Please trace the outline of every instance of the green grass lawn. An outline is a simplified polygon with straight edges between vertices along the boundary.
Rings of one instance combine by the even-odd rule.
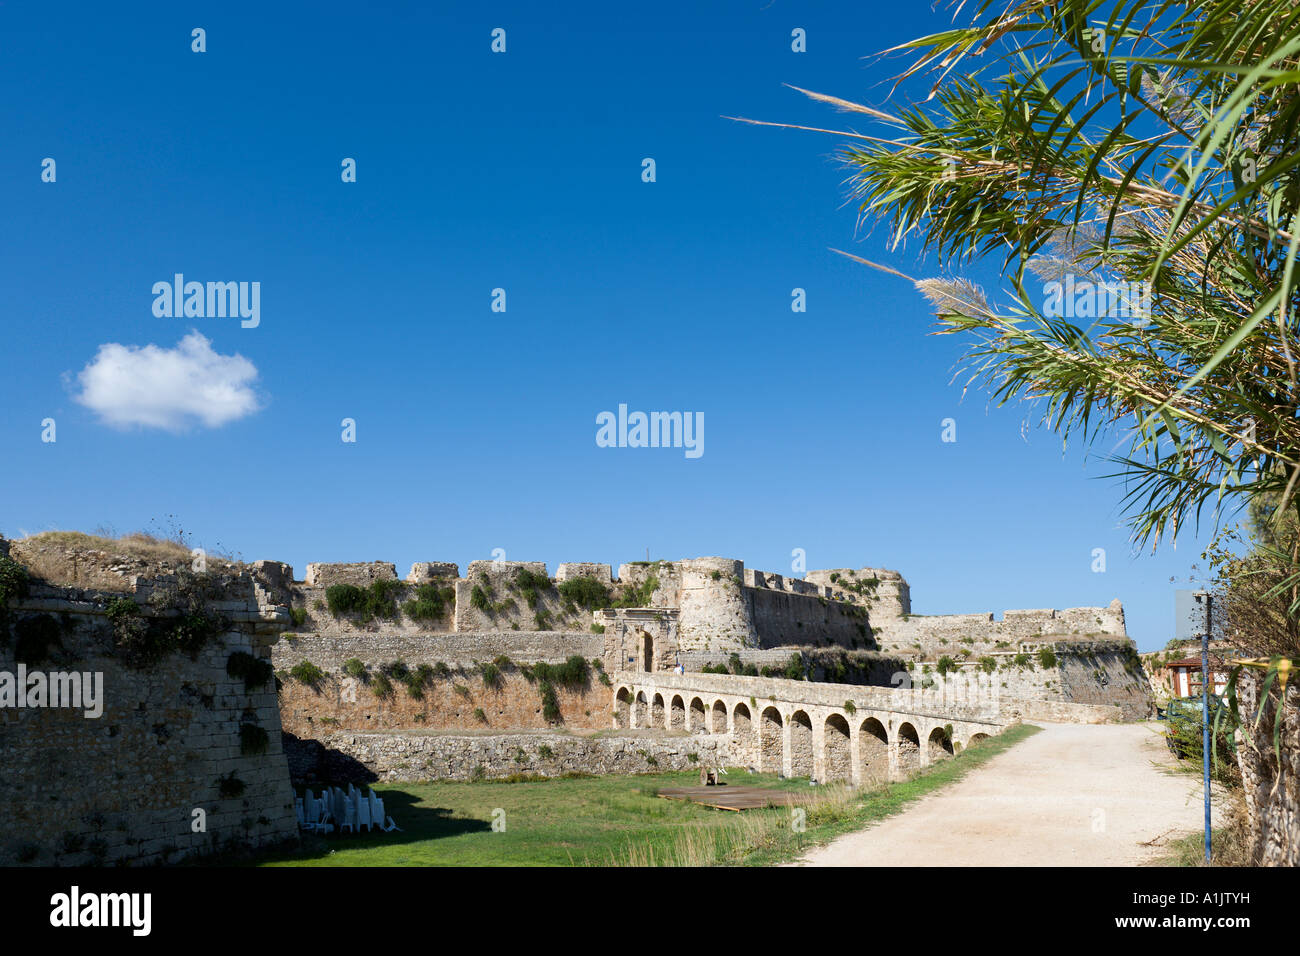
[[[486,781],[380,785],[374,788],[404,832],[306,837],[302,849],[260,860],[264,866],[542,866],[656,864],[701,865],[721,863],[763,865],[795,858],[805,848],[896,813],[912,800],[943,786],[1038,730],[1021,724],[912,779],[869,791],[830,786],[816,788],[817,802],[806,807],[806,832],[795,832],[791,809],[779,808],[732,813],[655,796],[660,787],[698,785],[698,772],[567,778],[511,783]],[[723,779],[732,784],[809,791],[807,780],[782,780],[773,775],[733,770]],[[496,810],[504,811],[504,832],[495,832],[491,824]]]

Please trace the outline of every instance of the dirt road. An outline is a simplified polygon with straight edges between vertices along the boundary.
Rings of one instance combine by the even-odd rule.
[[[1168,771],[1175,763],[1160,735],[1160,724],[1152,723],[1115,725],[1049,725],[945,789],[922,798],[897,815],[810,852],[798,865],[849,866],[930,865],[946,866],[987,865],[1033,866],[1038,865],[1128,866],[1150,861],[1168,839],[1198,830],[1202,824],[1202,791],[1199,777]],[[1149,847],[1140,844],[1155,840],[1160,845]]]

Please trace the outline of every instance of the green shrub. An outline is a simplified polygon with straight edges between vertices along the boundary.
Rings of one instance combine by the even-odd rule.
[[[454,692],[467,699],[472,695],[468,686],[457,683],[453,685]]]
[[[346,661],[343,666],[343,672],[349,676],[364,681],[368,681],[369,677],[369,673],[365,664],[358,658],[354,657]]]
[[[481,673],[482,679],[485,686],[494,690],[499,690],[503,684],[503,679],[500,668],[494,663],[482,664]]]
[[[543,609],[539,609],[534,612],[534,617],[535,629],[539,631],[544,631],[551,630],[551,618],[550,613]]]
[[[291,608],[289,613],[294,627],[300,627],[307,622],[308,614],[306,608]]]
[[[106,606],[106,613],[112,626],[114,645],[128,667],[147,670],[168,654],[178,650],[195,657],[207,642],[227,628],[223,617],[208,613],[204,606],[201,589],[192,579],[186,578],[177,584],[169,593],[159,592],[160,603],[174,607],[182,611],[178,617],[145,618],[134,600],[123,597],[115,598]]]
[[[591,632],[597,634],[604,634],[606,629],[605,625],[595,623],[591,623],[590,628]]]
[[[552,749],[546,744],[541,744],[538,749],[538,755],[544,759],[551,759],[554,755]]]
[[[856,706],[852,700],[846,700],[842,708],[850,715],[856,713]]]
[[[381,671],[373,676],[369,684],[369,688],[375,697],[384,700],[390,699],[393,695],[394,691],[394,687],[388,675]]]
[[[628,587],[622,597],[611,606],[618,608],[633,608],[650,606],[653,594],[659,588],[659,581],[656,575],[650,574],[640,587]]]
[[[417,585],[415,597],[403,605],[403,612],[412,620],[441,620],[454,604],[455,596],[455,588],[429,583]]]
[[[979,664],[982,670],[987,673],[993,673],[997,667],[997,662],[995,658],[990,656],[986,656],[979,658]]]
[[[948,655],[944,655],[939,658],[935,668],[938,674],[945,675],[949,672],[955,670],[956,666],[952,658]]]
[[[787,679],[794,680],[803,680],[805,676],[803,661],[801,655],[796,653],[789,659],[781,675]]]
[[[493,609],[492,601],[487,591],[480,584],[475,584],[471,593],[471,606],[483,612],[491,613]]]
[[[539,692],[541,697],[543,718],[549,723],[559,723],[562,719],[557,696],[553,685],[548,681],[543,680],[539,684]]]
[[[579,691],[590,685],[590,663],[580,655],[571,655],[562,665],[552,665],[542,662],[531,667],[532,679],[557,684],[571,691]]]
[[[1052,647],[1043,647],[1038,652],[1038,659],[1039,665],[1045,669],[1051,669],[1057,667],[1057,659]]]
[[[0,641],[7,639],[7,620],[9,603],[11,599],[24,597],[28,593],[30,581],[29,573],[21,564],[8,557],[0,556]]]
[[[487,724],[487,718],[484,710],[480,707],[476,707],[473,712],[475,719],[482,723]]]
[[[566,601],[590,611],[608,608],[610,601],[609,587],[594,578],[582,576],[569,579],[559,584],[557,588],[559,593]]]
[[[234,652],[228,657],[226,669],[228,676],[238,679],[243,678],[246,691],[254,691],[270,683],[274,675],[271,661],[245,652]]]
[[[394,580],[379,580],[371,583],[368,589],[349,584],[337,584],[326,587],[326,603],[331,614],[336,617],[352,615],[363,623],[377,618],[395,619],[400,616],[396,601],[397,596],[403,589],[402,583]]]
[[[295,665],[289,670],[289,674],[292,678],[314,690],[318,690],[326,675],[316,664],[304,659],[299,664]]]
[[[553,586],[547,574],[534,572],[526,568],[519,568],[516,572],[514,582],[524,598],[527,606],[535,608],[542,593],[549,590]]]

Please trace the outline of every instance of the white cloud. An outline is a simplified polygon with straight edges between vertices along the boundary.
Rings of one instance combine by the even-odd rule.
[[[258,411],[259,401],[251,386],[259,374],[252,362],[237,354],[226,356],[214,351],[208,338],[193,330],[172,350],[151,344],[141,347],[109,343],[101,345],[96,355],[76,377],[81,390],[74,400],[96,412],[105,423],[117,427],[139,426],[179,431],[195,423],[215,428]]]

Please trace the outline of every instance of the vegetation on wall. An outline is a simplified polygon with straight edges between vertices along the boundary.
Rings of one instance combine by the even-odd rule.
[[[431,583],[424,583],[416,587],[415,597],[402,605],[402,610],[408,618],[419,621],[440,620],[446,616],[454,606],[455,596],[455,588]]]
[[[333,617],[350,616],[363,623],[379,618],[396,620],[401,616],[397,604],[397,597],[405,587],[402,583],[394,580],[377,580],[365,588],[350,584],[335,584],[326,588],[326,604]]]

